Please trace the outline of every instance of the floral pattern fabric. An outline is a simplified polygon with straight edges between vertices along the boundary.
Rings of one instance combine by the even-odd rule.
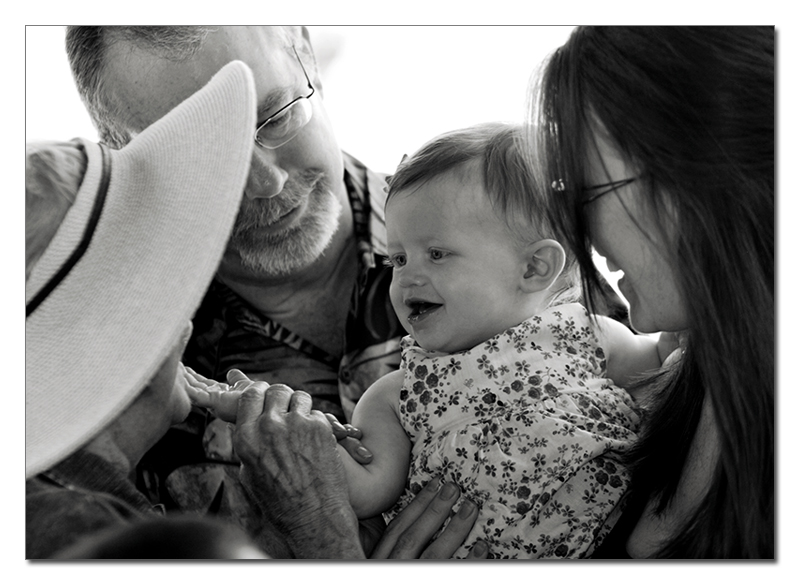
[[[405,376],[399,404],[400,419],[413,444],[408,481],[404,495],[386,517],[393,518],[429,480],[439,477],[457,483],[465,496],[480,506],[480,517],[455,557],[464,557],[477,539],[486,540],[495,558],[581,558],[589,555],[614,524],[608,520],[629,484],[629,474],[618,460],[635,439],[639,424],[638,410],[629,395],[606,378],[606,359],[585,309],[579,304],[558,305],[469,350],[447,355],[421,349],[408,336],[402,341]]]

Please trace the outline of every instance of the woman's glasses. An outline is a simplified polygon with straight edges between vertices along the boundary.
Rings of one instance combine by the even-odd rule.
[[[589,192],[596,191],[580,202],[584,206],[593,202],[603,196],[631,183],[638,179],[636,177],[632,177],[611,182],[592,186],[584,188],[584,192]]]

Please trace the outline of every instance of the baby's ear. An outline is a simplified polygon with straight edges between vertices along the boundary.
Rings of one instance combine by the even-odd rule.
[[[557,241],[550,239],[543,239],[530,244],[525,247],[525,268],[522,280],[522,286],[525,291],[530,293],[542,291],[548,289],[563,271],[566,256],[563,247]]]

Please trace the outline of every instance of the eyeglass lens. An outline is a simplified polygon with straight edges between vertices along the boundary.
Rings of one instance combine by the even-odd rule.
[[[276,148],[283,145],[294,137],[300,129],[310,121],[313,111],[310,103],[305,97],[301,97],[290,104],[260,127],[257,132],[258,143],[267,148]]]

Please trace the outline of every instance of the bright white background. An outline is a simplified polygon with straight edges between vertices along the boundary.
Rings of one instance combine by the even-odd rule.
[[[342,147],[375,170],[391,172],[404,153],[410,153],[430,138],[442,132],[490,120],[523,120],[526,91],[530,75],[547,54],[564,43],[573,27],[495,26],[313,26],[309,28],[320,66],[326,106]],[[97,135],[75,89],[64,50],[64,26],[27,26],[26,31],[26,141],[41,139],[68,139],[78,136],[96,139]]]
[[[32,22],[97,22],[176,23],[192,20],[220,21],[221,8],[215,5],[216,14],[201,16],[201,5],[193,5],[191,11],[148,0],[126,3],[93,2],[77,3],[42,0],[7,12],[0,38],[6,58],[2,72],[6,136],[4,167],[11,179],[3,228],[10,299],[4,303],[11,334],[6,336],[6,395],[13,398],[5,410],[8,478],[1,490],[13,521],[4,523],[0,551],[14,580],[39,583],[91,581],[110,578],[119,583],[159,582],[190,579],[195,582],[317,578],[313,582],[413,583],[446,580],[457,584],[499,581],[510,582],[662,583],[719,581],[787,583],[795,580],[798,508],[794,490],[800,478],[790,462],[797,452],[797,435],[789,422],[800,408],[795,383],[788,375],[791,366],[779,368],[779,432],[778,549],[778,563],[661,563],[657,564],[581,563],[356,565],[349,563],[243,565],[139,564],[24,564],[21,448],[24,374],[22,350],[22,289],[14,284],[22,273],[22,175],[17,137],[63,139],[79,135],[94,138],[93,129],[74,88],[63,51],[63,32],[24,28]],[[378,170],[390,171],[404,152],[409,152],[440,131],[492,119],[517,119],[523,115],[526,79],[541,58],[565,39],[566,32],[505,27],[507,34],[488,43],[455,28],[448,33],[459,41],[448,48],[445,36],[434,40],[423,31],[398,36],[391,28],[355,31],[350,35],[328,28],[311,33],[320,50],[327,43],[339,49],[333,62],[323,65],[326,101],[342,146]],[[674,0],[666,4],[629,1],[542,3],[497,0],[481,3],[408,0],[394,4],[350,1],[323,3],[307,0],[288,13],[283,3],[224,2],[224,19],[245,24],[271,17],[277,22],[309,21],[312,14],[320,22],[453,22],[498,24],[546,22],[628,24],[776,24],[779,161],[798,161],[796,92],[798,31],[793,3],[777,0],[720,3]],[[797,196],[793,181],[780,182],[776,221],[780,243],[779,350],[778,366],[797,348],[794,338],[798,327],[795,297]],[[411,107],[424,100],[432,114]],[[793,162],[788,162],[786,176],[793,175]],[[371,102],[383,109],[366,111]],[[416,124],[417,117],[428,120],[427,124]],[[397,94],[399,105],[388,106]],[[387,142],[374,142],[385,135]]]
[[[524,121],[527,90],[533,74],[549,53],[565,42],[573,28],[569,26],[310,26],[310,32],[321,73],[325,103],[341,147],[375,170],[392,173],[404,153],[410,154],[431,138],[446,131],[492,120]],[[64,49],[64,26],[27,26],[26,34],[26,141],[46,139],[69,139],[79,136],[97,140],[97,134],[75,88]],[[597,264],[614,287],[620,276],[608,274],[602,261]]]

